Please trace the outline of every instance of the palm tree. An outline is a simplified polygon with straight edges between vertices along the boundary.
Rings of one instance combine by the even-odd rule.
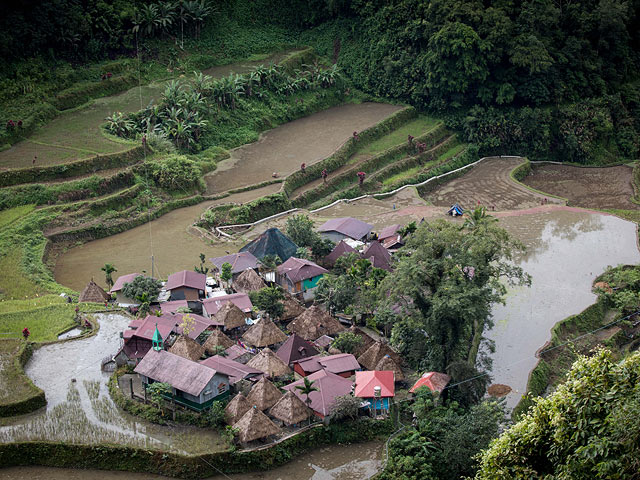
[[[134,25],[132,30],[134,34],[140,31],[149,36],[153,34],[160,25],[160,20],[158,8],[155,4],[143,5],[140,10],[135,12],[133,21]]]
[[[298,390],[304,395],[306,396],[306,404],[310,409],[311,401],[309,395],[314,391],[318,391],[320,390],[312,385],[316,382],[314,381],[310,381],[307,377],[303,377],[303,385],[299,385],[295,387],[297,391]],[[311,416],[309,422],[311,424]]]
[[[108,287],[110,289],[112,288],[114,283],[112,277],[112,273],[117,272],[116,268],[113,264],[107,263],[100,269],[105,272],[105,280]]]
[[[195,36],[198,40],[200,33],[200,29],[206,18],[217,11],[213,6],[209,5],[206,0],[193,0],[184,2],[184,6],[190,16],[194,22]]]
[[[498,221],[498,219],[486,213],[486,208],[483,206],[476,206],[474,210],[470,214],[468,211],[465,215],[467,217],[463,225],[463,228],[467,228],[471,230],[474,230]]]

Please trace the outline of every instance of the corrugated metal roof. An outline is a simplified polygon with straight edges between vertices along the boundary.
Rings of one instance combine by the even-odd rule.
[[[391,256],[387,249],[383,247],[381,243],[377,241],[372,241],[362,255],[362,257],[370,260],[373,266],[377,268],[381,268],[386,270],[390,270]]]
[[[394,371],[361,371],[356,372],[355,389],[354,396],[362,398],[374,398],[374,388],[378,385],[381,389],[381,397],[391,397],[395,396],[395,386]]]
[[[285,262],[277,267],[277,271],[279,275],[287,276],[293,284],[328,272],[329,271],[309,260],[292,257]]]
[[[222,270],[222,265],[225,263],[229,263],[232,267],[232,273],[242,272],[248,268],[254,269],[258,269],[258,259],[250,252],[240,252],[220,257],[211,258],[210,260],[215,267],[220,271]]]
[[[164,289],[170,290],[182,287],[191,288],[204,291],[206,287],[206,275],[192,271],[186,270],[170,274]]]
[[[131,283],[136,276],[141,276],[141,274],[137,273],[131,273],[133,274],[129,274],[118,277],[116,281],[113,286],[109,292],[110,293],[115,293],[119,291],[123,288],[125,283]]]
[[[358,254],[357,250],[356,250],[344,241],[342,239],[328,255],[324,257],[325,264],[333,266],[339,257],[346,254],[353,253]]]
[[[227,358],[216,355],[208,358],[205,360],[200,361],[201,364],[213,369],[230,377],[230,383],[234,384],[245,378],[254,377],[263,375],[263,372],[254,368],[245,365]]]
[[[324,369],[312,374],[305,378],[314,382],[313,386],[319,389],[308,396],[311,401],[310,407],[316,412],[324,416],[328,415],[335,402],[336,397],[346,395],[350,393],[353,385],[352,381],[329,372]],[[292,392],[306,404],[306,396],[294,387],[305,384],[303,379],[282,387]]]
[[[451,379],[449,375],[443,373],[435,372],[427,372],[413,385],[409,391],[410,393],[414,393],[416,390],[422,386],[426,386],[433,391],[442,392]]]
[[[203,305],[209,315],[214,315],[229,301],[236,305],[241,310],[246,313],[252,312],[253,306],[248,295],[244,293],[236,293],[232,294],[210,298],[203,300]]]
[[[292,362],[318,354],[318,352],[312,344],[301,337],[294,333],[286,340],[276,352],[276,354],[285,364],[291,364]]]
[[[338,374],[361,369],[354,355],[350,354],[337,354],[335,355],[323,356],[317,355],[301,360],[297,362],[304,371],[308,373],[313,373],[318,371],[324,369],[332,373]]]
[[[160,351],[150,350],[140,362],[134,370],[137,373],[145,376],[157,382],[164,382],[169,384],[176,389],[187,393],[194,396],[198,396],[208,384],[216,373],[216,370],[173,354],[163,350]]]
[[[398,231],[398,230],[402,228],[402,226],[398,224],[394,224],[386,227],[382,229],[378,235],[378,239],[382,242],[384,239],[395,236]]]
[[[335,231],[351,238],[355,240],[359,240],[368,235],[373,227],[372,225],[351,217],[340,218],[332,219],[324,223],[318,230],[320,232],[326,232]]]

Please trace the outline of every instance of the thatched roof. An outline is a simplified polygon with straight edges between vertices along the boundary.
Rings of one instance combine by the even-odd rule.
[[[231,425],[237,422],[247,411],[251,409],[251,405],[243,394],[238,394],[229,402],[225,408],[225,419],[227,423]]]
[[[225,335],[222,331],[218,329],[214,329],[210,336],[206,340],[203,345],[206,352],[210,354],[216,354],[216,347],[220,346],[225,349],[229,348],[235,344],[230,338]]]
[[[168,351],[171,353],[193,361],[196,361],[202,357],[205,351],[205,348],[194,340],[181,334]]]
[[[256,347],[263,347],[286,341],[287,337],[269,318],[262,318],[259,322],[250,327],[242,336],[245,342]]]
[[[265,283],[262,279],[255,271],[253,268],[248,268],[241,273],[233,282],[233,287],[237,292],[248,293],[252,291],[256,291],[266,287]]]
[[[285,294],[285,298],[282,302],[284,306],[284,311],[281,317],[281,320],[285,321],[296,317],[302,314],[305,310],[304,306],[303,306],[294,298],[290,294]]]
[[[395,376],[395,381],[401,381],[405,379],[403,372],[399,366],[389,355],[385,355],[376,365],[375,370],[378,371],[393,371]]]
[[[299,423],[310,417],[313,413],[311,409],[298,397],[291,391],[287,391],[275,404],[268,412],[270,415],[282,421],[287,425],[291,425]]]
[[[263,372],[270,377],[274,377],[291,374],[291,370],[282,360],[277,357],[273,351],[268,348],[265,348],[245,364]]]
[[[401,357],[387,345],[380,342],[375,342],[357,359],[358,363],[368,370],[376,370],[376,366],[385,355],[389,355],[393,359],[396,364],[400,365],[402,361]]]
[[[354,354],[357,358],[364,353],[369,347],[375,343],[374,339],[360,328],[355,326],[353,326],[348,330],[362,338],[362,343],[355,349]]]
[[[108,294],[98,285],[92,279],[87,285],[81,293],[78,300],[81,303],[89,302],[94,303],[103,303],[111,298],[109,294]]]
[[[244,326],[246,325],[245,319],[247,315],[231,301],[228,301],[215,315],[218,322],[223,323],[226,330]]]
[[[344,330],[340,322],[318,306],[314,305],[288,324],[289,331],[296,333],[306,340],[312,341],[323,335],[327,335],[332,336]]]
[[[263,411],[273,406],[282,396],[282,394],[278,388],[263,376],[252,388],[246,399],[251,407],[256,406],[259,410]]]
[[[240,442],[245,443],[258,439],[266,437],[280,433],[280,428],[273,423],[266,415],[256,408],[252,408],[244,414],[239,421],[234,424],[233,428],[237,430],[238,438]]]

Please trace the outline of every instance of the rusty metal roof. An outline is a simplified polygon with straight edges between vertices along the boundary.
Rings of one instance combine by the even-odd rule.
[[[206,275],[192,271],[184,270],[169,275],[165,288],[167,291],[182,287],[195,289],[204,291],[206,287]]]
[[[366,236],[371,232],[373,225],[372,225],[351,217],[339,218],[331,219],[318,228],[318,232],[326,232],[335,231],[351,238],[355,240],[359,240]]]
[[[290,257],[287,261],[277,267],[277,271],[279,275],[287,276],[291,282],[295,283],[321,275],[329,271],[309,260],[294,257]]]

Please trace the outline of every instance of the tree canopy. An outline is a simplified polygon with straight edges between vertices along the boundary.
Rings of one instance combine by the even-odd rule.
[[[614,360],[610,351],[600,349],[590,357],[583,356],[575,362],[565,382],[546,398],[537,398],[532,408],[522,419],[493,442],[481,457],[477,480],[512,478],[553,479],[587,479],[602,478],[613,479],[636,478],[640,467],[640,424],[637,419],[640,414],[640,352],[635,353],[618,364]]]

